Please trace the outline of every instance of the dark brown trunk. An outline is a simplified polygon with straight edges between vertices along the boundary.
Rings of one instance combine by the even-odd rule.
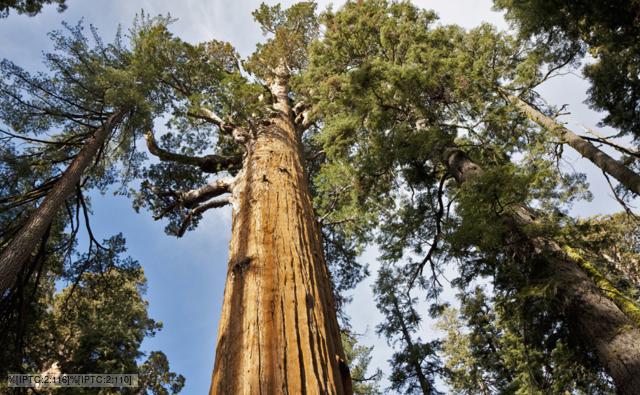
[[[53,186],[37,209],[30,215],[27,221],[8,244],[0,256],[0,296],[8,291],[14,284],[21,270],[35,250],[49,225],[68,197],[72,195],[84,172],[95,158],[98,151],[102,146],[116,124],[121,120],[126,112],[120,111],[109,117],[105,123],[95,131],[93,135],[84,144],[80,151],[58,181]]]
[[[531,120],[546,129],[557,134],[563,143],[566,143],[604,172],[610,175],[628,189],[636,194],[640,195],[640,175],[632,171],[623,164],[607,154],[586,140],[576,134],[553,119],[545,115],[524,101],[514,96],[509,96],[509,99]]]
[[[608,298],[603,293],[581,268],[556,242],[539,237],[530,237],[528,241],[540,255],[546,258],[546,271],[561,282],[559,293],[560,301],[565,307],[567,321],[578,333],[584,343],[594,349],[601,363],[613,379],[618,391],[623,394],[640,394],[640,331],[636,323],[627,316],[618,305]],[[452,148],[445,153],[445,160],[451,174],[460,184],[484,174],[482,168],[473,162],[460,149]],[[536,219],[534,213],[522,206],[514,206],[504,210],[504,215],[520,234],[525,234],[523,228],[534,223]]]
[[[324,261],[321,237],[314,214],[301,155],[301,141],[292,121],[284,83],[272,84],[272,90],[278,101],[276,108],[279,113],[268,126],[259,131],[248,146],[243,168],[232,187],[233,203],[232,238],[221,320],[219,326],[215,363],[210,394],[351,394],[351,382],[342,347],[328,270]]]

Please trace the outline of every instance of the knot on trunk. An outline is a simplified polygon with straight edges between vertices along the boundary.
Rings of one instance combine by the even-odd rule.
[[[252,257],[243,257],[245,258],[238,259],[233,262],[232,263],[232,271],[234,276],[241,275],[245,272],[244,271],[249,267]]]

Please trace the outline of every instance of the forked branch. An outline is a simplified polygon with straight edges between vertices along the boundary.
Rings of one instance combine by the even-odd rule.
[[[210,200],[192,209],[187,213],[182,222],[177,234],[178,237],[182,237],[186,231],[193,218],[193,217],[206,211],[213,208],[219,208],[231,204],[229,198],[222,198],[220,199],[216,199]]]
[[[231,188],[233,183],[233,178],[224,178],[213,181],[202,187],[187,191],[160,191],[152,188],[155,194],[162,198],[170,198],[171,201],[154,216],[154,220],[158,220],[173,212],[177,212],[180,219],[180,225],[176,234],[179,238],[184,234],[188,227],[196,216],[210,209],[222,207],[230,204],[230,200],[228,196],[223,198],[215,199],[220,196],[231,192]]]
[[[222,195],[231,191],[231,186],[233,182],[233,178],[223,178],[214,181],[202,187],[187,191],[155,191],[156,195],[167,197],[174,197],[173,201],[161,210],[161,212],[154,217],[155,220],[159,220],[172,211],[179,208],[183,208],[192,209],[211,199]]]

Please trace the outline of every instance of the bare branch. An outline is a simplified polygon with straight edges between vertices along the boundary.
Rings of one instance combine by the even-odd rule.
[[[64,141],[55,141],[43,140],[25,136],[16,134],[2,129],[0,129],[0,133],[2,133],[12,137],[31,142],[47,144],[55,145],[70,146],[78,146],[82,143],[72,143],[68,140]]]
[[[220,116],[219,116],[211,110],[210,110],[206,108],[200,108],[200,111],[201,115],[205,117],[217,125],[221,128],[223,128],[226,124]]]
[[[189,209],[196,207],[201,203],[213,198],[230,192],[233,181],[233,178],[223,178],[214,181],[200,188],[182,192],[182,191],[154,191],[154,193],[160,196],[173,196],[175,199],[170,204],[163,208],[161,212],[154,217],[155,221],[162,218],[170,212],[178,208],[183,207]]]
[[[640,153],[637,151],[632,149],[613,142],[608,138],[599,134],[599,133],[594,130],[583,125],[581,125],[584,130],[596,137],[592,137],[581,135],[580,137],[586,140],[607,145],[619,151],[628,155],[636,158],[640,158]]]
[[[101,245],[95,237],[90,224],[89,211],[81,189],[78,185],[77,190],[77,197],[81,205],[85,222],[86,229],[89,237],[89,254],[91,251],[91,247],[94,243],[98,248],[104,250],[108,249]]]
[[[55,176],[45,181],[39,186],[21,195],[15,195],[3,197],[0,197],[0,205],[7,203],[10,203],[6,206],[2,207],[3,210],[11,209],[38,199],[46,195],[50,189],[54,186],[57,181],[59,180],[60,176]]]
[[[233,123],[228,120],[226,121],[221,117],[213,111],[209,109],[204,107],[200,107],[196,112],[187,112],[187,115],[194,118],[200,119],[218,126],[221,132],[228,134],[232,133],[236,127]]]
[[[202,213],[210,209],[223,207],[232,203],[230,201],[227,197],[222,199],[211,200],[200,205],[189,211],[189,212],[184,219],[177,234],[178,237],[182,237],[186,231],[187,227],[191,222],[194,216]]]
[[[414,272],[409,282],[408,290],[410,290],[418,276],[422,275],[423,270],[427,263],[431,264],[432,274],[434,282],[441,286],[437,278],[435,263],[433,261],[433,254],[437,251],[439,242],[442,237],[442,231],[441,224],[445,209],[444,208],[443,198],[444,192],[444,184],[448,177],[448,173],[445,173],[440,181],[437,194],[438,202],[438,210],[435,215],[436,229],[436,233],[433,238],[431,245],[424,259],[420,263]]]
[[[201,156],[191,156],[170,152],[159,147],[155,139],[152,131],[148,131],[144,136],[146,141],[149,152],[163,161],[170,161],[199,167],[203,172],[210,173],[216,173],[222,171],[236,169],[240,168],[242,163],[242,156],[211,155]]]
[[[640,217],[636,214],[633,211],[625,201],[624,198],[619,195],[606,172],[602,171],[604,172],[602,172],[605,178],[616,201],[621,205],[628,215],[632,217],[636,220],[640,219]]]
[[[190,208],[202,202],[221,195],[225,193],[229,193],[233,182],[233,178],[223,178],[214,181],[200,188],[180,193],[178,195],[181,202],[184,207]]]

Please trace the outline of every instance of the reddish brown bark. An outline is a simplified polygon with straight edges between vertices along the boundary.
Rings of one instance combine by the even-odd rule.
[[[314,214],[302,160],[300,137],[294,125],[284,83],[271,85],[279,115],[271,120],[271,124],[258,131],[248,144],[244,165],[233,186],[233,224],[229,263],[210,394],[351,394],[351,382],[342,347],[328,270],[324,261],[321,237]]]

